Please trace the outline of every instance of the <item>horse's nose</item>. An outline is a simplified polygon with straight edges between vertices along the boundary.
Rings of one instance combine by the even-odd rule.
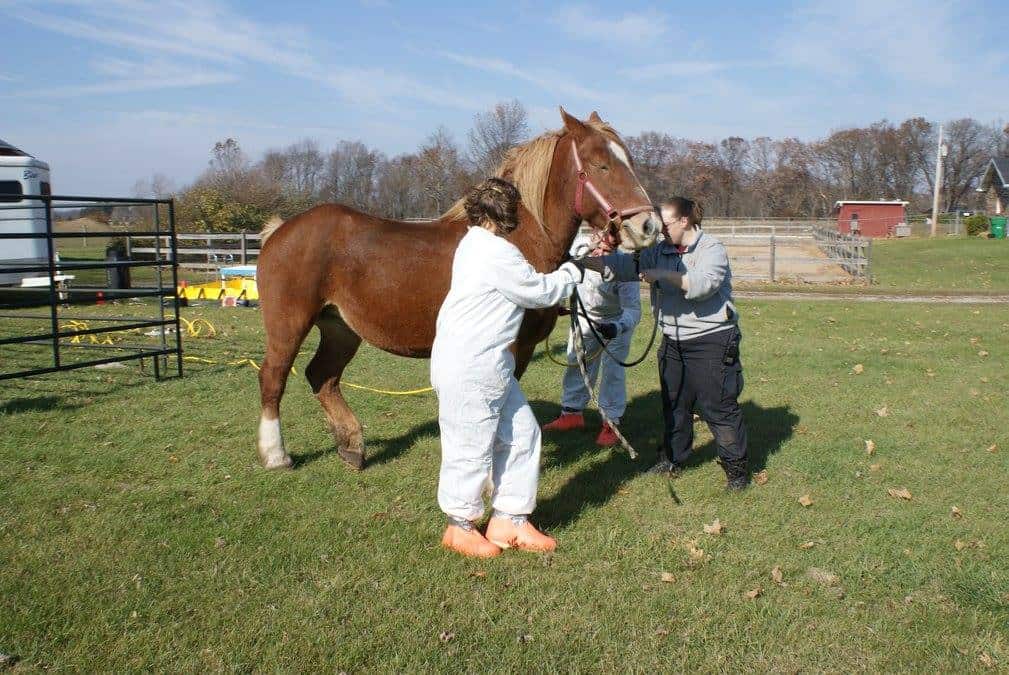
[[[644,224],[644,234],[649,237],[656,235],[660,229],[657,220],[654,215],[650,215]]]

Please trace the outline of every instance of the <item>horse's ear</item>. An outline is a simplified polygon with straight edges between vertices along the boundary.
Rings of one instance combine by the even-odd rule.
[[[576,134],[580,134],[587,131],[585,124],[565,111],[565,110],[561,105],[560,112],[565,128],[569,133]]]
[[[602,124],[603,121],[597,112],[593,111],[589,117],[589,122],[598,123]]]

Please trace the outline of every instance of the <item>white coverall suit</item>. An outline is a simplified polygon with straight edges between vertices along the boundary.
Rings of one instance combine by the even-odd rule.
[[[602,323],[616,324],[618,335],[607,343],[607,349],[621,361],[627,361],[634,330],[641,318],[640,282],[605,282],[597,272],[586,270],[583,281],[578,285],[577,290],[588,315],[597,326]],[[626,409],[626,370],[603,351],[599,356],[586,364],[589,381],[594,385],[601,370],[601,379],[598,389],[598,404],[609,420],[618,424]],[[567,351],[568,366],[563,377],[562,407],[567,412],[581,412],[591,400],[578,367],[573,337],[569,332]],[[595,354],[601,348],[584,318],[579,317],[579,324],[587,355]],[[588,239],[580,236],[572,246],[571,254],[576,257],[586,255],[589,247]]]
[[[438,494],[440,508],[451,517],[476,522],[484,512],[482,493],[489,475],[493,485],[491,504],[498,513],[527,516],[535,508],[541,448],[540,428],[514,375],[515,361],[509,347],[515,340],[526,308],[549,308],[564,301],[581,278],[581,271],[569,262],[551,274],[539,274],[512,243],[480,227],[471,227],[460,243],[453,259],[451,288],[439,312],[431,359],[431,381],[439,399],[439,423],[441,435],[442,457]]]

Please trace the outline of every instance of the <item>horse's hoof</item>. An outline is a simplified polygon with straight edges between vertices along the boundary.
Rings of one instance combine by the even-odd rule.
[[[356,471],[360,471],[364,468],[365,460],[364,451],[354,451],[338,448],[338,454],[343,461],[352,469]]]
[[[291,457],[285,454],[285,455],[279,458],[273,458],[261,462],[264,468],[269,471],[291,469],[293,466],[293,461]]]

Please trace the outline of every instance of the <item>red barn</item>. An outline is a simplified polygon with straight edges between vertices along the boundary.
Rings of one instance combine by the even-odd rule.
[[[837,214],[838,232],[845,234],[858,234],[864,237],[883,237],[894,236],[897,225],[906,223],[906,211],[907,201],[855,201],[842,200],[835,203],[834,209]]]

